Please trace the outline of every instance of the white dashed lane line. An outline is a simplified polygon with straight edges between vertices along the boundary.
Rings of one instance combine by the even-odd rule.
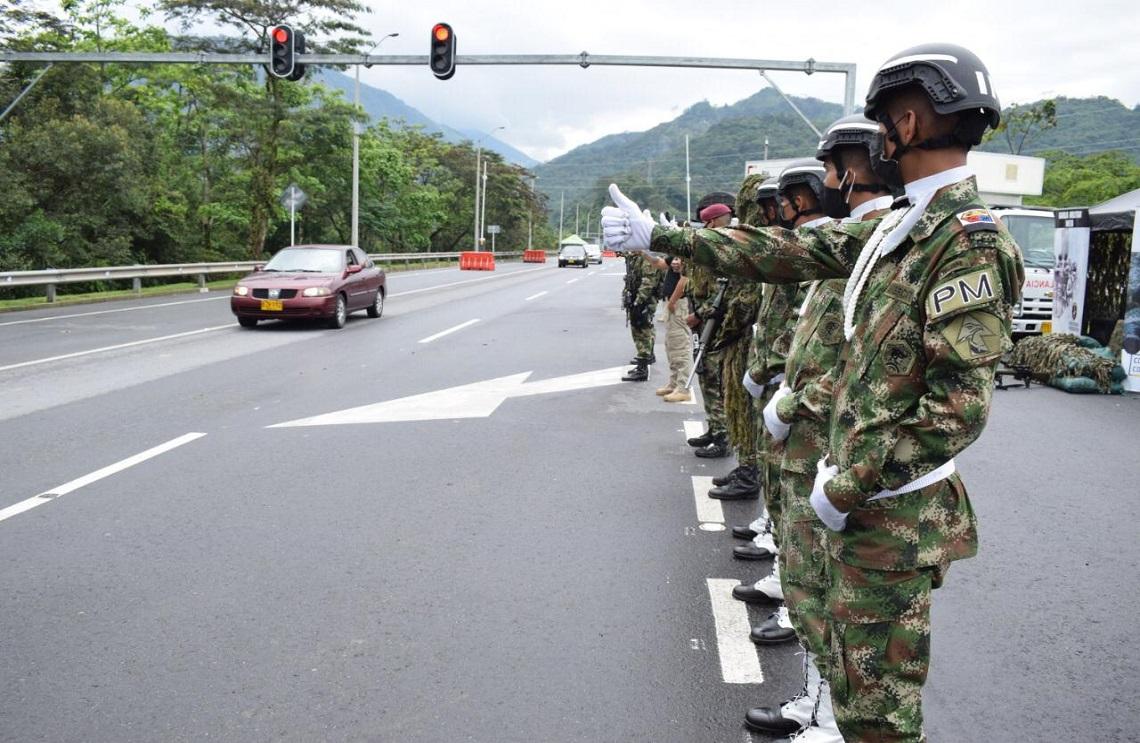
[[[225,325],[214,326],[191,331],[145,339],[55,356],[18,363],[0,367],[0,372],[85,356],[93,354],[133,347],[212,332],[225,329],[235,330],[236,326],[232,322]]]
[[[575,283],[580,280],[579,278],[576,278],[569,280],[565,283],[567,284],[571,284]]]
[[[732,597],[731,591],[739,582],[734,579],[708,578],[707,582],[710,600],[715,623],[718,651],[723,679],[726,683],[741,684],[761,684],[764,679],[756,648],[750,638],[751,627],[746,605]]]
[[[549,293],[547,291],[541,291],[528,297],[523,300],[528,302],[541,297]]]
[[[421,344],[426,344],[470,326],[480,321],[480,320],[476,318],[465,322],[425,338],[418,341]]]
[[[81,488],[134,466],[205,436],[205,433],[188,433],[179,437],[59,486],[8,507],[0,510],[0,522],[42,505]]]
[[[0,322],[0,327],[16,325],[38,323],[77,318],[158,308],[228,299],[230,295],[226,295],[207,298],[150,304],[138,306],[95,311],[11,321]]]

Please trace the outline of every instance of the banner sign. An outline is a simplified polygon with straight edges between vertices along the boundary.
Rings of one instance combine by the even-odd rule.
[[[1126,390],[1130,392],[1140,392],[1140,208],[1135,213],[1131,250],[1131,261],[1128,282],[1128,290],[1124,322],[1123,345],[1121,364],[1127,375],[1123,383]]]
[[[1054,251],[1055,256],[1054,277],[1053,319],[1052,332],[1078,335],[1082,334],[1083,315],[1091,233],[1088,209],[1071,209],[1056,212],[1055,222]]]

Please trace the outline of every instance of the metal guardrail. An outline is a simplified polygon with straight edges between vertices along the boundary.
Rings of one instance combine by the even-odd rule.
[[[142,278],[169,277],[180,277],[195,278],[201,290],[205,290],[207,274],[251,273],[257,265],[262,265],[267,261],[240,261],[232,262],[174,264],[143,264],[131,266],[98,267],[25,271],[0,272],[0,288],[31,286],[47,286],[47,302],[55,302],[56,285],[68,283],[125,280],[133,280],[133,290],[140,293]],[[433,253],[407,253],[369,254],[370,258],[380,263],[403,263],[449,261],[458,261],[460,252],[437,252]],[[523,252],[495,252],[496,259],[522,258]]]

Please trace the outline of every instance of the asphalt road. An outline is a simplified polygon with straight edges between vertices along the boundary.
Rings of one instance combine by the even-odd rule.
[[[563,379],[623,365],[634,351],[618,305],[622,263],[585,270],[504,264],[493,274],[449,270],[391,275],[384,318],[354,315],[344,330],[269,324],[252,331],[238,329],[222,296],[201,295],[0,315],[0,713],[0,740],[20,741],[345,740],[756,742],[740,726],[747,706],[781,700],[798,687],[799,659],[790,646],[757,651],[723,629],[728,620],[744,621],[742,604],[713,602],[719,582],[759,578],[768,564],[732,561],[729,536],[694,497],[692,478],[722,473],[731,463],[698,461],[684,443],[684,423],[701,418],[696,405],[665,405],[651,391],[664,376],[659,364],[649,385],[612,383],[616,371]],[[990,428],[958,462],[981,520],[982,554],[955,566],[935,598],[934,661],[925,698],[931,742],[1140,740],[1135,625],[1139,510],[1131,473],[1140,427],[1140,399],[1071,395],[1039,387],[998,392]],[[751,519],[755,504],[729,503],[721,518],[726,526]],[[269,427],[364,406],[353,417],[326,417],[327,425]],[[376,404],[496,379],[449,396]]]

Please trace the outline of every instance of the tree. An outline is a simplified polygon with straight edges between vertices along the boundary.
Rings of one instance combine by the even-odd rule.
[[[1046,99],[1030,105],[1013,104],[1002,113],[1001,122],[997,128],[988,132],[984,140],[987,142],[999,136],[1004,140],[1011,154],[1020,155],[1030,135],[1057,127],[1057,104],[1055,99]]]
[[[1127,155],[1121,152],[1105,152],[1084,156],[1073,155],[1056,150],[1043,153],[1047,160],[1042,196],[1026,199],[1027,203],[1061,207],[1068,206],[1091,206],[1131,190],[1140,188],[1140,166]]]
[[[306,48],[320,52],[347,52],[360,50],[367,32],[354,21],[357,15],[368,10],[358,0],[297,0],[285,3],[257,0],[162,0],[161,7],[170,18],[180,20],[187,26],[194,21],[206,20],[240,30],[243,36],[233,42],[235,47],[265,52],[268,30],[287,20],[298,30],[306,34]],[[262,96],[243,111],[243,117],[252,135],[249,140],[249,255],[255,259],[262,257],[271,217],[276,208],[280,177],[284,170],[280,155],[283,124],[303,101],[297,93],[300,86],[264,74]]]

